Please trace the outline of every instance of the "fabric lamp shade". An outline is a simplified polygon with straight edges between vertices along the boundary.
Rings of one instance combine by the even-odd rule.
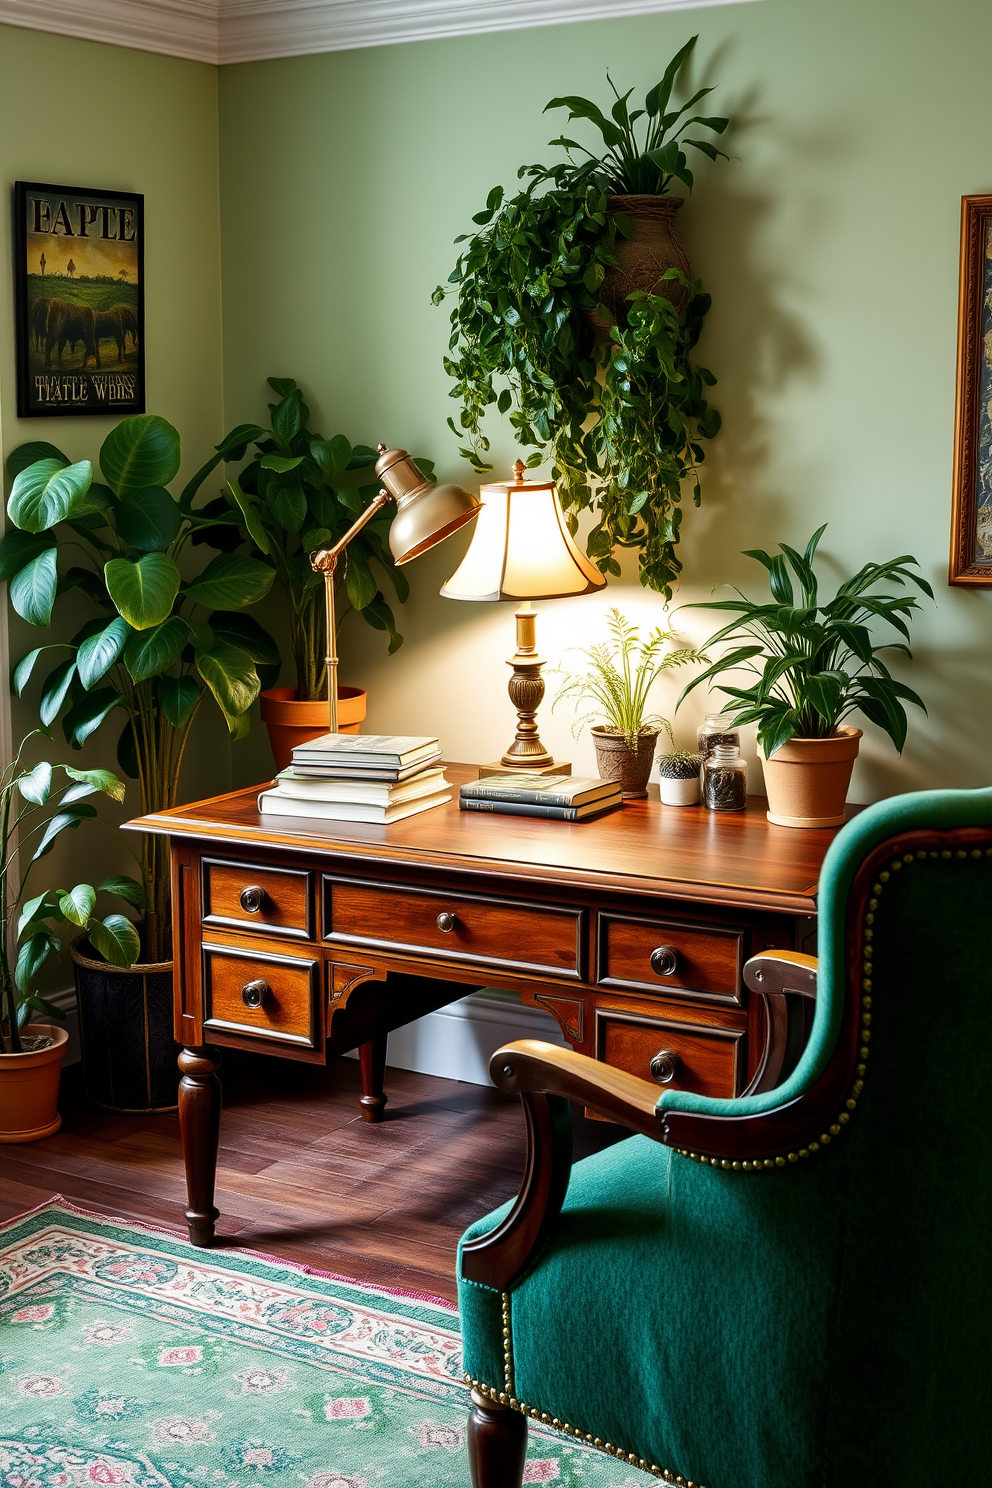
[[[579,549],[567,528],[553,481],[529,482],[524,477],[525,466],[516,461],[514,482],[485,484],[479,492],[483,504],[469,548],[460,566],[439,591],[443,597],[462,600],[529,600],[580,595],[604,588],[607,580]]]

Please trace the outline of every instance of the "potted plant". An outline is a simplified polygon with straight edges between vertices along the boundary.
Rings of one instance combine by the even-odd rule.
[[[754,675],[749,686],[718,685],[730,700],[724,711],[735,726],[756,722],[768,800],[768,820],[783,826],[823,827],[840,825],[862,730],[842,722],[857,710],[885,731],[901,754],[907,734],[906,701],[927,711],[915,691],[892,677],[879,652],[893,649],[909,657],[909,622],[920,603],[910,594],[890,594],[878,586],[894,584],[901,589],[911,583],[932,599],[931,585],[908,566],[920,566],[910,554],[865,565],[823,604],[813,563],[826,523],[814,533],[802,554],[783,542],[774,557],[759,549],[746,552],[767,570],[772,602],[757,602],[745,597],[690,606],[730,612],[736,617],[709,639],[708,646],[745,641],[724,653],[684,689],[677,706],[701,683],[737,670]],[[872,628],[877,621],[893,628],[903,640],[874,640]]]
[[[369,479],[378,451],[364,445],[352,445],[343,434],[326,440],[309,427],[309,410],[292,378],[268,378],[280,401],[270,406],[271,427],[245,426],[255,448],[249,463],[228,484],[225,494],[202,509],[217,519],[218,530],[205,530],[199,537],[218,546],[244,549],[270,568],[286,600],[297,687],[268,688],[262,695],[262,711],[278,769],[289,764],[293,747],[327,731],[323,578],[311,569],[309,553],[338,539],[376,494],[379,483]],[[353,609],[375,628],[388,633],[390,655],[403,643],[377,575],[385,575],[402,604],[410,591],[406,577],[393,561],[387,544],[391,513],[372,520],[349,545],[346,562],[340,564],[335,598],[338,623]],[[344,732],[356,732],[365,715],[366,693],[360,688],[339,688],[339,725]],[[418,458],[417,463],[427,476],[433,472],[433,462]]]
[[[692,648],[669,649],[676,638],[672,631],[656,627],[642,644],[637,627],[628,623],[619,610],[611,609],[608,622],[610,640],[579,650],[589,663],[583,672],[573,673],[562,670],[565,677],[552,707],[565,698],[591,702],[594,707],[574,721],[573,734],[576,738],[586,724],[599,719],[590,729],[596,752],[598,773],[603,780],[620,782],[623,799],[644,798],[660,731],[664,730],[672,738],[671,724],[662,715],[646,715],[647,697],[653,685],[664,672],[701,658]]]
[[[21,660],[14,672],[14,689],[21,694],[41,658],[58,658],[42,684],[39,712],[46,728],[60,716],[67,743],[78,749],[109,719],[121,719],[116,758],[126,774],[138,780],[142,813],[161,811],[175,805],[181,764],[194,718],[207,694],[214,696],[234,737],[242,737],[260,687],[257,665],[279,660],[273,640],[242,609],[264,596],[273,581],[272,569],[247,555],[219,553],[198,574],[185,579],[178,562],[191,536],[215,523],[194,510],[193,501],[205,478],[223,460],[243,457],[248,434],[235,430],[177,496],[167,488],[179,470],[181,450],[177,431],[160,416],[127,417],[109,433],[100,450],[101,482],[94,481],[90,461],[72,462],[54,445],[34,443],[17,448],[7,462],[14,479],[7,512],[14,526],[0,542],[0,569],[16,611],[32,625],[49,627],[57,597],[76,589],[95,613],[71,638],[37,647]],[[88,1093],[100,1102],[144,1110],[175,1103],[176,1080],[171,1035],[155,1038],[154,1030],[171,1029],[171,928],[168,846],[160,836],[144,836],[141,849],[143,912],[140,928],[142,961],[128,974],[109,975],[100,945],[74,946]],[[117,1099],[108,1099],[108,1081],[117,1089]]]
[[[100,919],[93,914],[98,894],[110,893],[140,907],[142,887],[130,878],[107,878],[97,888],[81,883],[70,889],[50,889],[26,901],[23,896],[34,864],[49,853],[59,835],[98,815],[86,797],[101,792],[116,800],[124,799],[124,784],[108,770],[82,770],[41,761],[29,769],[22,763],[26,745],[42,730],[30,733],[0,776],[0,1143],[32,1141],[52,1134],[61,1126],[56,1104],[67,1038],[65,1030],[31,1018],[63,1020],[64,1012],[36,992],[39,973],[49,958],[62,948],[56,932],[63,923],[83,930],[109,963],[125,968],[138,958],[140,944],[136,929],[126,916],[113,912]]]
[[[698,804],[700,797],[700,771],[702,756],[697,752],[673,749],[659,754],[657,760],[659,773],[660,797],[663,804],[678,806],[690,806]]]
[[[616,547],[637,550],[642,583],[670,597],[681,568],[677,555],[683,482],[691,481],[694,501],[701,500],[697,468],[705,456],[701,441],[716,435],[721,420],[704,395],[715,378],[691,359],[710,303],[671,227],[684,198],[671,192],[674,183],[693,189],[688,147],[714,160],[722,153],[708,140],[685,134],[690,127],[720,135],[729,120],[692,113],[709,88],[699,90],[681,107],[670,106],[675,84],[697,38],[692,38],[672,60],[640,110],[628,107],[632,90],[616,96],[608,117],[596,104],[579,97],[556,98],[547,105],[596,126],[604,145],[598,155],[566,137],[551,142],[568,152],[563,163],[520,167],[524,188],[508,198],[497,185],[478,214],[447,284],[434,290],[435,303],[454,293],[447,369],[461,406],[458,424],[448,425],[470,441],[462,453],[481,472],[490,469],[482,420],[489,406],[509,415],[519,443],[537,447],[526,463],[543,464],[548,451],[573,536],[580,510],[591,509],[597,518],[587,540],[587,551],[603,572],[619,575]]]

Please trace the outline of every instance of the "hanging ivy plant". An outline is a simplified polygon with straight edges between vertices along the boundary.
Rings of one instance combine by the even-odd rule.
[[[707,88],[676,110],[668,107],[678,75],[694,44],[694,37],[673,59],[639,111],[627,108],[630,94],[616,95],[609,119],[588,99],[553,99],[547,108],[568,107],[570,119],[585,118],[599,129],[606,147],[599,156],[564,138],[551,142],[569,152],[565,163],[522,166],[517,177],[529,183],[509,199],[498,185],[473,219],[477,230],[455,240],[465,245],[446,284],[434,290],[434,304],[454,295],[446,369],[461,410],[448,426],[468,441],[461,452],[481,474],[491,469],[483,417],[492,406],[508,417],[532,467],[549,460],[573,534],[582,510],[592,509],[597,519],[588,539],[588,553],[604,573],[620,575],[617,547],[637,549],[641,583],[670,597],[682,567],[676,553],[686,481],[698,506],[703,444],[719,431],[720,414],[707,403],[705,391],[716,379],[691,358],[711,301],[700,284],[673,267],[664,276],[677,307],[665,293],[638,291],[629,298],[624,325],[600,302],[601,285],[616,261],[617,240],[634,236],[630,218],[610,197],[639,193],[665,195],[674,179],[693,188],[683,146],[692,146],[714,159],[720,153],[709,141],[691,140],[682,132],[694,124],[721,134],[729,121],[690,113]],[[611,326],[607,337],[597,336],[594,322]],[[571,152],[582,149],[588,158],[576,163]]]

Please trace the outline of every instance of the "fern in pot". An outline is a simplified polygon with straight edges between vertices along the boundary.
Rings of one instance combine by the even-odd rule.
[[[575,737],[589,723],[597,758],[597,768],[601,779],[620,782],[623,799],[645,798],[657,741],[662,731],[672,738],[671,724],[664,716],[646,712],[651,688],[665,672],[701,659],[696,649],[675,646],[675,633],[657,626],[642,643],[639,630],[614,608],[608,618],[609,640],[578,650],[588,663],[582,672],[562,670],[564,677],[553,706],[566,699],[593,705],[572,725]]]
[[[813,563],[826,523],[815,532],[802,553],[783,542],[774,556],[760,549],[745,552],[767,571],[771,601],[739,598],[687,606],[727,612],[735,617],[708,639],[708,648],[724,644],[730,648],[684,689],[678,705],[700,684],[733,673],[743,674],[737,684],[717,683],[728,699],[723,711],[733,726],[756,723],[768,802],[768,820],[789,827],[832,827],[844,823],[846,797],[863,730],[844,721],[857,711],[884,731],[901,753],[907,737],[906,702],[927,711],[916,691],[892,676],[880,652],[896,652],[911,659],[909,623],[921,605],[907,587],[912,585],[932,599],[932,587],[913,568],[920,566],[910,554],[865,565],[824,602]],[[877,641],[872,628],[886,625],[890,633]]]
[[[100,481],[88,459],[74,462],[53,444],[31,443],[14,450],[7,463],[13,482],[7,513],[13,525],[0,543],[0,577],[8,580],[11,605],[30,624],[47,629],[66,593],[83,598],[92,618],[29,652],[14,669],[14,690],[23,692],[36,670],[46,668],[38,709],[46,729],[60,719],[67,744],[78,750],[100,730],[116,726],[118,764],[138,785],[142,813],[161,812],[176,804],[182,760],[199,707],[212,697],[234,737],[243,737],[261,685],[257,667],[279,661],[275,643],[243,610],[264,596],[273,581],[273,570],[247,555],[219,553],[188,579],[179,564],[192,537],[214,524],[193,503],[204,481],[221,461],[244,456],[248,432],[237,429],[177,494],[168,489],[180,469],[180,435],[164,418],[146,414],[125,419],[109,432],[100,450]],[[88,1095],[101,1104],[124,1109],[158,1109],[175,1105],[177,1080],[172,1035],[171,911],[168,844],[163,836],[145,835],[140,850],[141,959],[127,975],[110,975],[102,946],[82,938],[72,948],[80,997],[83,1052]]]

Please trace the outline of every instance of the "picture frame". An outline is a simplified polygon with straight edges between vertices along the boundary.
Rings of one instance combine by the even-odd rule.
[[[949,580],[950,585],[992,587],[992,195],[972,195],[962,197],[953,488]]]
[[[145,411],[144,198],[141,194],[18,181],[14,186],[14,229],[15,317],[18,417],[100,416],[118,417]]]

